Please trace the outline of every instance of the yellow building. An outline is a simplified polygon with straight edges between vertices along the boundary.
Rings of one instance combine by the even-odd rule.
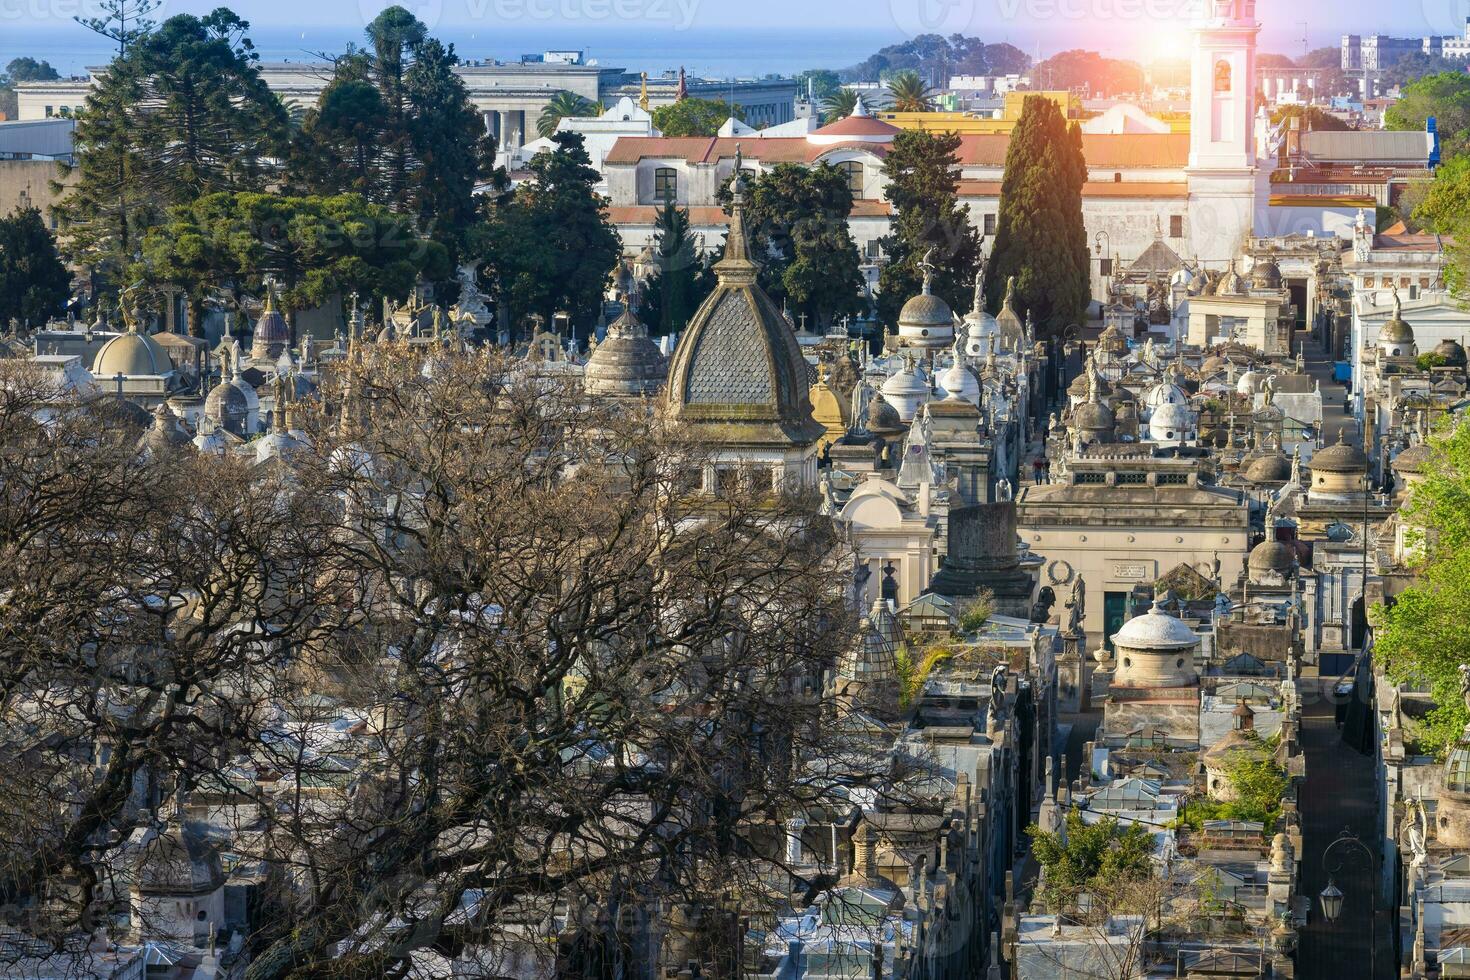
[[[962,135],[1008,135],[1020,119],[1025,98],[1032,95],[1041,95],[1056,103],[1069,119],[1080,119],[1082,114],[1080,98],[1068,91],[1032,92],[1006,92],[1001,118],[983,117],[955,111],[917,112],[876,112],[878,118],[902,129],[935,132],[953,132]]]

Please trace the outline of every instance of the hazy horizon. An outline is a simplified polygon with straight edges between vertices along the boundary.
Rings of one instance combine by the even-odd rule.
[[[550,48],[584,49],[590,58],[633,70],[658,70],[682,64],[698,75],[787,73],[810,67],[840,68],[853,63],[882,47],[922,33],[964,33],[993,43],[1009,42],[1041,58],[1077,46],[1143,61],[1185,54],[1185,27],[1198,0],[808,0],[800,4],[768,0],[433,0],[405,2],[438,36],[455,43],[463,59],[511,59]],[[1260,50],[1299,56],[1306,47],[1337,46],[1342,33],[1462,34],[1470,0],[1421,0],[1399,11],[1392,23],[1383,22],[1384,5],[1356,0],[1264,0],[1257,7],[1262,26]],[[274,0],[238,0],[223,3],[252,24],[251,36],[267,61],[338,51],[362,39],[362,28],[388,3],[377,0],[332,0],[311,5]],[[73,13],[92,13],[97,0],[0,0],[0,65],[21,54],[49,60],[64,74],[76,73],[107,58],[109,43],[72,21]],[[154,19],[178,13],[205,13],[221,5],[220,0],[167,0]]]

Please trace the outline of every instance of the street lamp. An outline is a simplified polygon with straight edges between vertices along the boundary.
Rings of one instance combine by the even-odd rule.
[[[1341,834],[1323,850],[1322,866],[1329,874],[1329,883],[1319,895],[1324,918],[1329,923],[1337,923],[1344,905],[1344,893],[1335,885],[1334,874],[1342,869],[1340,861],[1328,868],[1328,860],[1334,850],[1341,847],[1358,850],[1367,859],[1369,875],[1370,933],[1370,976],[1377,978],[1376,959],[1378,931],[1377,922],[1377,863],[1373,853],[1350,829],[1345,828]]]
[[[1325,919],[1331,923],[1335,923],[1340,915],[1342,909],[1344,897],[1342,891],[1337,888],[1333,879],[1329,878],[1329,883],[1319,895]]]

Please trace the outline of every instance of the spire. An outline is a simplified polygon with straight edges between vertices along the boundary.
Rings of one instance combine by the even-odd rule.
[[[275,303],[275,292],[273,283],[268,280],[264,283],[266,292],[262,314],[265,315],[276,312]]]
[[[750,256],[744,220],[746,185],[743,173],[743,151],[737,143],[734,165],[735,170],[731,182],[731,213],[724,255],[715,268],[719,280],[723,283],[753,282],[758,268]]]
[[[648,75],[646,71],[641,73],[641,82],[639,104],[640,109],[646,112],[650,110],[650,105],[648,85]]]

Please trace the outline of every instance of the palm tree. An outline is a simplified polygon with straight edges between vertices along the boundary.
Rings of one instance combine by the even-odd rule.
[[[823,113],[824,122],[831,123],[851,115],[856,108],[859,97],[855,91],[845,88],[838,88],[823,99],[821,105]]]
[[[549,138],[556,130],[562,119],[595,115],[597,107],[591,100],[566,90],[557,92],[548,103],[537,123],[538,134],[543,138]]]
[[[892,100],[892,109],[899,112],[926,112],[931,110],[932,91],[917,72],[912,70],[905,70],[893,74],[887,81]]]

